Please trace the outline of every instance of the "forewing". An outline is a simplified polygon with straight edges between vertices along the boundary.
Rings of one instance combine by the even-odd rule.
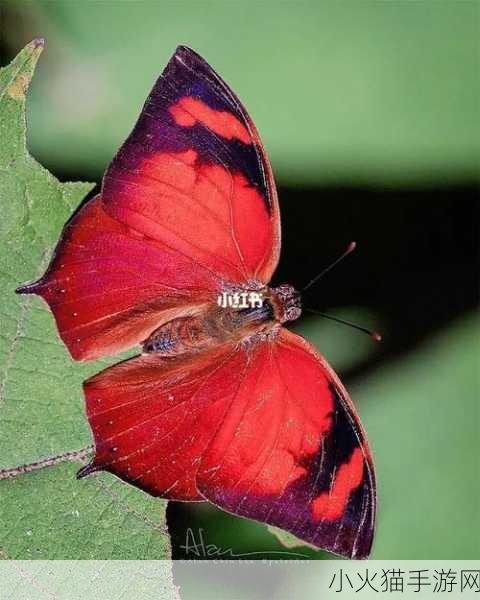
[[[54,314],[60,335],[75,360],[92,359],[119,352],[143,341],[157,326],[206,302],[215,302],[218,292],[236,283],[245,285],[251,278],[267,283],[277,262],[280,242],[278,205],[271,169],[254,126],[235,95],[203,59],[187,48],[179,47],[154,87],[133,131],[107,170],[100,195],[85,205],[65,228],[46,274],[36,283],[18,288],[20,293],[37,293],[48,302]]]
[[[179,46],[151,91],[135,128],[110,165],[104,177],[102,196],[106,211],[115,218],[142,234],[175,248],[194,259],[197,264],[207,266],[230,282],[244,282],[249,279],[268,282],[277,263],[280,245],[280,227],[277,197],[271,169],[257,132],[248,114],[234,93],[202,58],[188,48]]]
[[[269,352],[258,357],[262,362],[261,378],[240,403],[236,401],[225,417],[221,427],[202,459],[197,478],[197,489],[206,499],[233,513],[277,526],[318,547],[352,558],[366,558],[370,552],[374,530],[376,498],[374,469],[369,449],[356,412],[345,390],[328,364],[304,339],[283,329],[278,339],[267,344]]]

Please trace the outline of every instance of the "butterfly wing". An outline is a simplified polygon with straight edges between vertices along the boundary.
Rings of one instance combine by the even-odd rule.
[[[242,282],[251,279],[268,282],[278,261],[280,232],[277,196],[271,168],[253,122],[234,93],[202,58],[188,48],[180,46],[155,85],[131,134],[110,165],[104,177],[103,200],[107,212],[139,232],[165,244],[172,244],[229,281]]]
[[[239,402],[227,415],[202,460],[197,477],[197,486],[200,494],[218,506],[235,514],[277,526],[314,545],[351,558],[364,558],[369,555],[373,538],[376,503],[374,469],[369,449],[355,409],[342,385],[329,365],[304,339],[283,329],[264,360],[260,389],[252,389],[241,406]]]
[[[221,426],[230,407],[253,388],[253,380],[259,367],[258,358],[261,347],[248,352],[229,343],[189,357],[164,359],[154,354],[136,357],[105,370],[84,383],[87,415],[95,440],[95,459],[80,472],[80,477],[96,470],[107,470],[155,496],[179,500],[204,500],[197,491],[196,477],[201,458],[210,444],[216,428]]]
[[[191,309],[207,301],[218,282],[216,275],[199,265],[193,270],[190,258],[181,255],[173,249],[165,248],[140,235],[107,214],[103,207],[101,197],[97,197],[85,204],[65,227],[47,272],[38,282],[18,288],[21,293],[37,293],[48,303],[55,317],[59,334],[73,357],[78,360],[93,359],[124,350],[147,338],[150,332],[162,323],[179,314],[180,307]]]
[[[232,513],[278,526],[315,545],[346,556],[360,558],[368,556],[372,541],[375,516],[375,477],[370,453],[355,410],[346,392],[329,366],[302,338],[282,329],[275,339],[238,347],[227,345],[183,361],[170,361],[153,356],[140,357],[110,368],[85,384],[88,417],[95,437],[96,457],[83,473],[105,469],[155,495],[178,500],[207,500]]]
[[[267,283],[278,261],[280,242],[278,202],[271,169],[256,130],[244,108],[230,89],[204,60],[188,48],[179,47],[155,85],[132,132],[106,171],[100,195],[86,204],[65,228],[46,274],[36,283],[19,288],[19,293],[37,293],[47,301],[55,316],[60,335],[75,359],[92,359],[123,350],[144,340],[152,330],[173,317],[215,298],[218,292],[235,284],[243,285],[252,280]]]

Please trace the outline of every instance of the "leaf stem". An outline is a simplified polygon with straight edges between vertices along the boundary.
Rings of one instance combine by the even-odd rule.
[[[93,450],[93,446],[91,445],[79,450],[68,452],[54,456],[45,458],[38,461],[6,469],[0,470],[0,480],[14,477],[50,466],[52,466],[67,461],[83,460],[91,454]]]

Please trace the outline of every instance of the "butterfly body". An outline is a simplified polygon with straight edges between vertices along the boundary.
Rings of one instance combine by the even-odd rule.
[[[288,320],[294,320],[301,314],[299,293],[291,286],[284,284],[276,288],[263,287],[254,284],[253,289],[237,289],[227,286],[230,291],[224,291],[215,304],[207,304],[197,309],[194,314],[174,318],[153,331],[144,343],[142,348],[144,353],[155,353],[159,356],[169,357],[180,356],[201,351],[226,342],[247,344],[278,332],[278,326]]]
[[[365,558],[371,551],[376,511],[375,473],[371,453],[358,414],[342,383],[322,355],[303,338],[287,330],[285,324],[301,316],[300,297],[291,285],[269,286],[280,254],[280,219],[278,199],[270,163],[251,118],[233,91],[197,53],[180,45],[155,84],[133,130],[108,167],[98,196],[88,201],[65,226],[46,274],[37,282],[18,288],[19,293],[36,293],[49,303],[60,335],[75,360],[93,360],[137,346],[141,354],[102,371],[84,383],[86,413],[95,442],[95,458],[79,472],[79,478],[103,469],[157,497],[181,501],[209,501],[232,513],[281,527],[311,544],[348,557]]]

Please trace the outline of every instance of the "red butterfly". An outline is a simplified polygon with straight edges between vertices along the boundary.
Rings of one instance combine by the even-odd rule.
[[[200,56],[186,47],[179,47],[156,83],[133,130],[105,173],[101,193],[85,204],[64,229],[47,272],[38,282],[19,288],[20,293],[37,293],[50,305],[61,337],[75,360],[97,359],[142,344],[142,354],[105,370],[84,383],[87,413],[95,440],[96,458],[79,472],[79,477],[104,469],[155,496],[182,501],[209,501],[232,513],[277,526],[318,547],[353,558],[367,558],[372,545],[376,504],[374,464],[357,413],[344,387],[328,363],[307,341],[282,326],[301,315],[299,295],[290,285],[267,286],[278,262],[280,247],[280,215],[272,171],[255,126],[235,94]]]

